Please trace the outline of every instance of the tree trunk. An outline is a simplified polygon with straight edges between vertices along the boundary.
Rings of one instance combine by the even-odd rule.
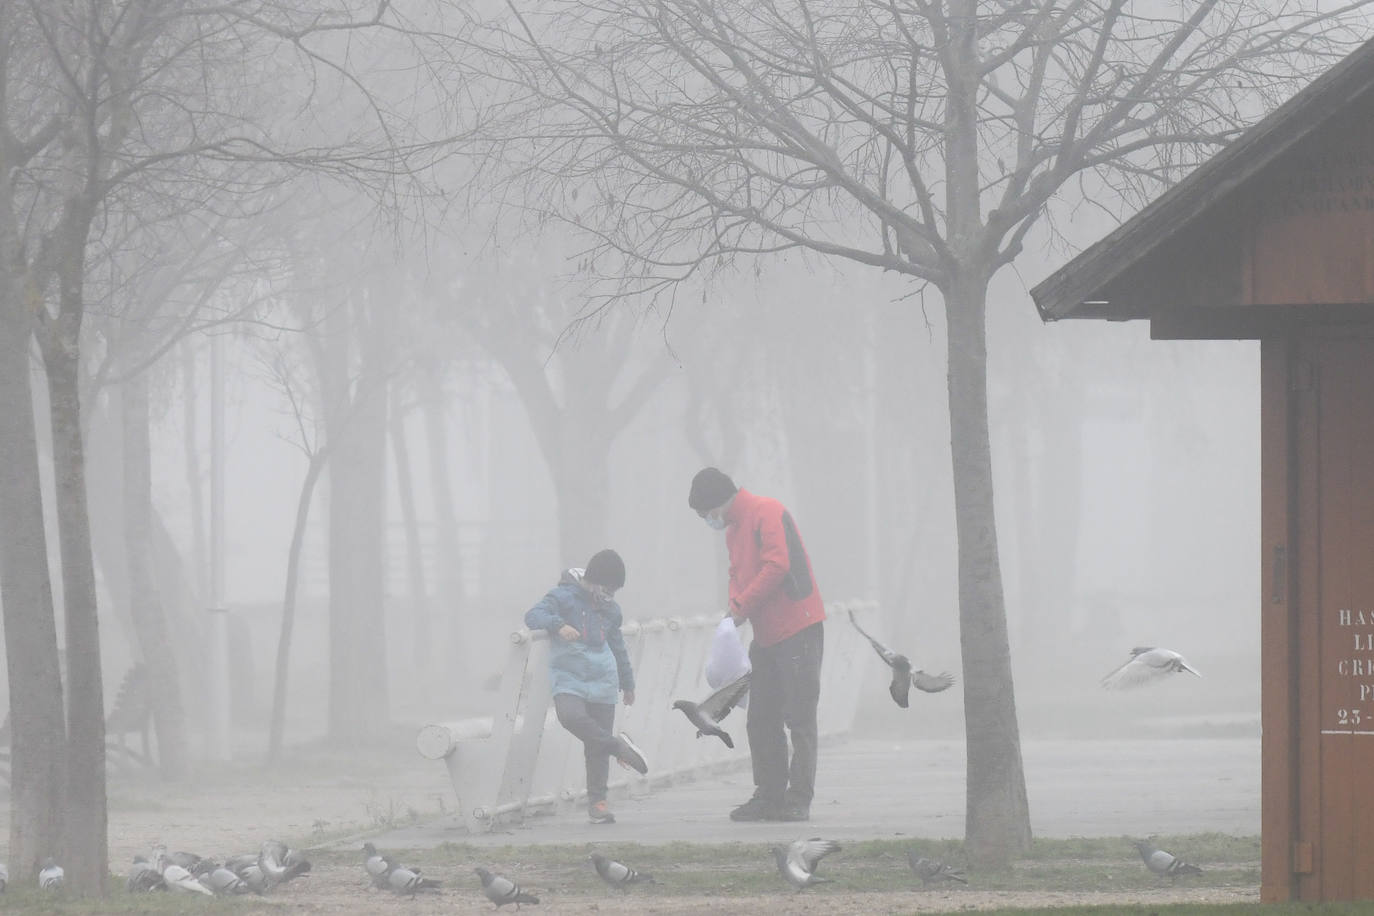
[[[61,802],[65,780],[66,729],[55,620],[41,492],[35,418],[31,386],[30,335],[26,319],[13,319],[14,304],[6,302],[0,316],[0,519],[0,602],[3,612],[10,706],[10,803],[8,861],[15,884],[36,884],[37,865],[44,857],[60,853],[62,837]]]
[[[141,373],[122,384],[121,403],[123,442],[124,545],[127,557],[130,611],[148,677],[157,742],[161,778],[177,781],[189,776],[189,746],[176,657],[164,603],[154,572],[148,391],[147,374]]]
[[[357,305],[352,320],[340,314],[333,323],[336,329],[324,346],[332,349],[331,383],[325,394],[334,407],[326,412],[328,446],[330,450],[329,501],[330,674],[329,736],[348,742],[365,739],[387,724],[390,715],[386,649],[388,630],[385,608],[386,554],[384,532],[385,507],[384,484],[387,431],[387,388],[379,322],[369,322],[366,305]],[[350,399],[348,359],[351,338],[361,349],[359,376]]]
[[[422,698],[429,696],[432,685],[430,654],[431,641],[428,598],[424,564],[424,549],[420,536],[416,510],[413,477],[405,427],[405,415],[399,406],[394,406],[390,427],[397,482],[397,490],[401,511],[406,544],[407,574],[411,604],[411,658],[413,683]]]
[[[995,519],[987,404],[986,282],[959,277],[945,295],[948,330],[949,403],[958,554],[958,581],[967,755],[966,844],[971,860],[988,865],[1003,864],[1030,847],[1031,832],[1021,753]]]
[[[267,762],[271,766],[279,761],[284,737],[284,721],[289,669],[289,661],[298,587],[300,561],[314,489],[327,462],[328,450],[319,450],[311,454],[308,468],[298,499],[295,521],[288,556],[282,614],[275,666],[275,682],[270,723]]]
[[[56,500],[62,572],[67,664],[68,732],[67,780],[65,796],[63,861],[68,885],[79,895],[104,895],[108,873],[104,708],[95,581],[87,505],[79,392],[77,327],[60,327],[43,348],[49,386]],[[76,294],[65,288],[73,281],[63,277],[63,298]]]
[[[471,650],[466,637],[461,547],[455,502],[450,478],[448,437],[444,407],[444,393],[438,373],[424,375],[425,383],[420,394],[424,411],[428,462],[436,524],[435,551],[438,558],[436,577],[437,602],[448,624],[445,638],[452,659],[469,659]],[[459,668],[452,673],[460,674],[460,680],[445,680],[445,689],[460,689],[467,686],[465,677]]]
[[[555,422],[562,422],[564,431],[564,446],[556,457],[548,455],[557,498],[560,555],[563,563],[582,565],[598,550],[616,545],[608,543],[610,486],[609,473],[609,452],[611,438],[592,432],[592,427],[580,422],[567,410]]]
[[[195,352],[190,340],[183,340],[181,347],[183,386],[184,460],[191,528],[191,556],[189,561],[193,571],[193,582],[202,604],[210,591],[207,534],[208,528],[205,518],[204,484],[199,458],[199,407]]]

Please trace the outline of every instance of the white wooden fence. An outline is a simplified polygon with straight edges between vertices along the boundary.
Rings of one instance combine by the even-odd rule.
[[[582,744],[558,724],[550,699],[547,632],[524,629],[512,632],[494,716],[425,726],[416,737],[421,755],[446,762],[466,827],[473,833],[492,829],[499,821],[546,808],[574,804],[586,795]],[[710,692],[703,668],[719,616],[627,621],[623,629],[636,677],[636,704],[617,708],[616,732],[627,731],[651,763],[647,777],[612,766],[610,789],[627,788],[633,794],[644,794],[688,774],[748,764],[749,754],[743,711],[734,711],[720,724],[736,740],[733,751],[715,737],[697,738],[694,727],[670,704],[678,698],[700,700]],[[828,603],[818,723],[822,737],[847,733],[855,717],[863,673],[873,664],[881,664],[847,619],[851,608],[867,630],[876,624],[877,604],[867,601]]]

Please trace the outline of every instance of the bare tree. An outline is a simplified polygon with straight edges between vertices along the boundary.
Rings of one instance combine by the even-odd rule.
[[[550,235],[527,245],[487,253],[450,280],[451,307],[444,312],[506,371],[526,411],[553,483],[558,503],[559,554],[563,562],[576,562],[609,543],[610,451],[615,440],[668,377],[672,364],[662,351],[640,366],[632,356],[640,323],[628,310],[586,317],[580,279],[571,276],[562,253],[568,240]]]
[[[271,186],[264,173],[280,169],[319,169],[377,179],[383,193],[396,193],[407,155],[384,102],[350,69],[354,61],[372,57],[358,46],[372,33],[418,41],[419,34],[389,16],[386,2],[342,2],[324,15],[285,2],[216,3],[193,0],[125,0],[97,3],[27,1],[0,5],[0,228],[5,319],[14,341],[38,340],[48,384],[68,670],[65,752],[36,733],[64,734],[63,723],[26,683],[13,693],[15,732],[16,782],[34,790],[14,795],[20,807],[11,825],[12,848],[24,856],[60,853],[71,885],[80,893],[103,893],[107,877],[103,707],[95,582],[85,484],[80,392],[81,332],[86,308],[91,239],[99,237],[105,215],[134,187],[170,196],[207,185],[251,195]],[[56,651],[48,641],[52,607],[39,600],[28,618],[14,618],[13,643],[33,646],[32,664],[43,665]],[[310,102],[316,137],[300,143],[302,111],[288,109],[281,85],[299,85]],[[324,99],[361,98],[364,118],[331,119]],[[64,833],[55,850],[51,838],[55,798],[61,800]],[[4,410],[28,410],[19,388],[3,392]],[[41,517],[22,533],[31,543],[43,543]],[[37,826],[48,849],[38,852],[26,831]],[[14,418],[21,444],[28,422]],[[36,490],[36,478],[13,479]],[[428,42],[442,58],[442,43]],[[51,780],[65,766],[64,782]]]
[[[1178,4],[1096,0],[1055,3],[1008,0],[551,0],[532,8],[508,3],[509,14],[479,36],[512,113],[492,161],[516,168],[533,209],[598,231],[602,243],[591,256],[602,274],[622,278],[621,294],[664,289],[716,262],[801,248],[899,273],[943,300],[947,350],[967,751],[966,840],[979,861],[1005,861],[1030,839],[994,511],[987,402],[986,295],[991,276],[1014,261],[1066,182],[1078,180],[1094,202],[1155,191],[1237,134],[1247,116],[1271,105],[1364,35],[1349,23],[1354,1],[1333,17],[1311,3],[1217,0]]]

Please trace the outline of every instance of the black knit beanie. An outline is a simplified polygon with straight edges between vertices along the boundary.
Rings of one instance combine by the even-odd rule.
[[[724,504],[737,492],[737,488],[729,476],[714,467],[707,467],[698,472],[692,480],[688,501],[689,507],[699,514],[703,514]]]
[[[591,557],[586,566],[583,577],[584,581],[601,585],[614,590],[623,587],[626,577],[625,565],[619,554],[611,549],[603,549]]]

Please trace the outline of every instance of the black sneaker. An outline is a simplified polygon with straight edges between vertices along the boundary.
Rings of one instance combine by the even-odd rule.
[[[632,741],[626,733],[621,732],[618,738],[620,746],[615,758],[621,765],[637,772],[641,775],[646,775],[648,771],[647,759],[644,754]]]
[[[588,809],[589,821],[594,824],[610,824],[615,823],[615,816],[610,810],[606,801],[602,800],[590,804]]]
[[[778,820],[782,810],[781,805],[756,796],[730,811],[730,819],[736,821],[763,821]]]
[[[803,805],[785,805],[777,812],[776,817],[771,819],[787,822],[802,822],[809,821],[809,806]]]

